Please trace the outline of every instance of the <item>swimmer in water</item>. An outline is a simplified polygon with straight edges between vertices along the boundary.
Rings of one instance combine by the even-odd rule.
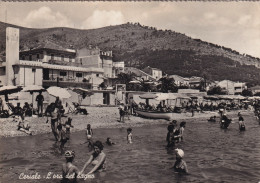
[[[63,177],[61,181],[63,183],[76,182],[77,174],[78,176],[79,172],[78,168],[74,165],[72,163],[75,157],[75,152],[73,151],[66,151],[65,153],[66,163],[63,164],[62,169],[62,177]]]
[[[110,146],[115,145],[114,141],[113,143],[112,141],[108,136],[106,143],[106,144]]]
[[[127,138],[127,143],[131,144],[132,142],[132,129],[130,128],[127,129],[127,135],[128,133]]]
[[[175,149],[176,156],[176,160],[174,166],[171,168],[173,168],[175,172],[182,173],[188,173],[187,165],[185,161],[183,159],[184,155],[184,151],[180,149],[176,148],[178,149]]]
[[[97,141],[93,144],[94,148],[94,152],[90,157],[89,159],[85,164],[81,172],[81,175],[84,171],[90,164],[94,166],[90,172],[87,174],[92,174],[98,171],[101,172],[99,171],[105,170],[106,155],[103,151],[102,153],[103,148],[103,144],[99,141]]]

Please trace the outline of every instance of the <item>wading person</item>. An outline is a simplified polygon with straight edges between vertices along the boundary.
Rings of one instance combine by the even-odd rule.
[[[246,128],[245,127],[244,119],[239,111],[238,115],[239,119],[238,125],[239,123],[239,130],[241,131],[245,131]]]
[[[93,135],[93,131],[90,124],[87,125],[87,129],[86,133],[87,137],[88,147],[93,147],[92,137]]]
[[[40,91],[36,98],[37,104],[37,108],[38,116],[42,116],[43,112],[43,104],[44,98],[41,91]]]
[[[81,172],[80,171],[81,175],[90,164],[95,167],[91,168],[93,169],[87,174],[92,174],[98,171],[101,172],[104,170],[105,170],[106,154],[102,151],[103,149],[103,144],[99,141],[97,141],[93,144],[94,148],[94,152],[90,157],[89,159],[85,164]]]
[[[132,142],[132,130],[133,129],[129,128],[127,130],[127,143],[131,144]]]
[[[180,149],[176,148],[178,149],[175,149],[176,160],[174,166],[171,168],[173,168],[175,172],[182,173],[188,173],[188,170],[186,162],[183,159],[184,155],[184,151]]]
[[[62,178],[61,183],[73,183],[71,182],[76,183],[77,181],[77,175],[79,174],[79,170],[78,169],[73,163],[73,161],[75,157],[75,152],[73,151],[67,151],[65,152],[66,164],[65,162],[62,166]]]

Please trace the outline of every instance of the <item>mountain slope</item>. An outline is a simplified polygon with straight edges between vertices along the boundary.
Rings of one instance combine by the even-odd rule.
[[[254,85],[260,82],[260,70],[254,66],[260,67],[260,59],[247,55],[240,54],[234,50],[210,43],[202,41],[198,39],[193,39],[183,34],[168,30],[158,30],[154,27],[142,26],[138,23],[129,23],[121,25],[112,26],[96,29],[84,30],[65,28],[31,29],[20,27],[20,47],[22,50],[36,47],[47,42],[55,43],[65,48],[78,48],[90,45],[97,46],[103,50],[112,50],[114,54],[114,61],[125,61],[126,65],[141,68],[148,66],[160,68],[165,72],[169,74],[178,74],[182,76],[188,76],[195,75],[200,76],[203,74],[215,80],[228,79],[239,81],[249,82]],[[0,22],[0,52],[4,53],[5,47],[5,28],[13,25],[9,25]]]

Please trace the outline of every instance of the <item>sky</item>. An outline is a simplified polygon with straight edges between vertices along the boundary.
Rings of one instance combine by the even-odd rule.
[[[185,34],[193,38],[198,38],[202,40],[230,48],[242,53],[248,54],[260,58],[260,2],[247,1],[235,2],[157,2],[97,2],[0,2],[0,21],[32,28],[67,27],[83,29],[92,29],[112,25],[116,25],[131,22],[138,22],[142,25],[155,27],[158,29],[168,29]]]

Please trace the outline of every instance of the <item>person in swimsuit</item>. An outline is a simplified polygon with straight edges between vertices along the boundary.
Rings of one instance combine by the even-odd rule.
[[[51,112],[51,126],[52,132],[56,140],[57,142],[58,140],[58,127],[57,129],[58,125],[58,108],[53,108]]]
[[[128,133],[127,138],[127,143],[131,144],[132,142],[132,129],[130,128],[127,129],[127,135]]]
[[[114,141],[113,143],[112,140],[108,137],[106,141],[106,144],[110,146],[115,145]]]
[[[98,171],[101,172],[99,171],[105,170],[106,154],[101,150],[103,150],[103,146],[102,142],[98,141],[97,141],[93,144],[94,148],[94,152],[90,157],[89,159],[85,164],[81,172],[81,175],[84,171],[90,164],[94,166],[90,172],[87,174],[92,174]]]
[[[239,111],[238,115],[239,119],[238,125],[239,123],[239,130],[241,131],[245,131],[245,126],[244,119]]]
[[[66,164],[65,162],[62,166],[62,177],[63,177],[61,181],[63,183],[70,183],[74,182],[76,183],[77,181],[77,175],[79,175],[79,171],[77,167],[74,165],[72,163],[75,157],[75,152],[73,151],[67,151],[65,152]]]
[[[15,116],[13,120],[16,122],[18,122],[17,128],[18,126],[17,130],[24,132],[27,134],[32,135],[32,132],[30,130],[30,126],[28,122],[29,121],[25,121],[24,114],[20,115],[22,116]]]
[[[187,165],[185,161],[183,159],[184,155],[184,151],[180,149],[176,148],[178,149],[175,149],[176,156],[176,160],[174,166],[171,168],[173,168],[175,172],[182,173],[188,173]]]
[[[184,121],[180,123],[179,134],[179,141],[183,141],[183,139],[184,129],[186,125],[186,121],[185,123]]]
[[[87,125],[87,129],[86,133],[87,137],[88,147],[92,147],[93,145],[92,139],[93,133],[93,131],[90,124]]]

